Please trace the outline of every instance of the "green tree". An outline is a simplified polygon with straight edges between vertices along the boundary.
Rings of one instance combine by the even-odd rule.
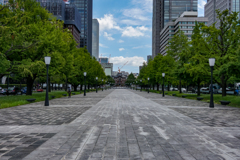
[[[209,55],[207,51],[206,53],[206,46],[208,45],[204,39],[204,35],[201,32],[201,30],[202,24],[198,23],[195,23],[195,28],[194,26],[193,34],[191,38],[191,44],[190,51],[191,55],[189,59],[188,58],[188,63],[185,63],[184,66],[186,69],[186,73],[190,74],[191,78],[192,76],[192,81],[196,82],[198,87],[198,96],[200,96],[200,86],[202,82],[207,82],[209,75],[209,68],[208,59]]]
[[[128,76],[126,81],[125,84],[129,86],[130,86],[131,82],[133,85],[133,82],[137,81],[136,80],[135,76],[131,73],[132,74],[128,74],[130,75]]]
[[[222,96],[226,96],[226,89],[228,80],[238,72],[239,74],[239,58],[237,53],[238,47],[239,49],[240,35],[240,27],[239,25],[240,23],[237,12],[231,12],[228,10],[221,12],[217,10],[216,9],[217,17],[219,20],[219,27],[217,28],[214,23],[213,25],[209,26],[203,25],[202,28],[202,32],[204,33],[206,42],[206,52],[208,52],[209,56],[208,58],[215,58],[216,62],[214,68],[214,77],[216,82],[221,85],[222,89]]]
[[[190,51],[190,45],[188,37],[185,35],[184,35],[183,31],[179,30],[173,37],[169,42],[169,46],[167,48],[167,55],[168,55],[174,58],[176,63],[175,71],[175,75],[178,77],[179,81],[179,91],[181,94],[182,79],[187,79],[186,71],[183,64],[188,63],[189,57],[191,56]]]

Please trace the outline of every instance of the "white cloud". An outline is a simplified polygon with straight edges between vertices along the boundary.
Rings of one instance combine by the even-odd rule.
[[[115,64],[113,65],[118,65],[122,66],[123,65],[128,61],[127,65],[129,66],[133,66],[137,67],[142,65],[144,61],[145,62],[146,62],[143,57],[133,56],[135,57],[126,57],[121,56],[117,57],[112,57],[111,59],[111,63]]]
[[[116,40],[111,36],[113,35],[106,33],[108,32],[104,32],[104,37],[108,38],[106,39],[113,41],[111,40]]]
[[[144,26],[134,28],[131,26],[124,28],[123,32],[122,33],[122,37],[138,37],[145,36],[145,33],[143,32],[150,30]]]
[[[139,4],[141,7],[142,8],[146,11],[151,13],[152,12],[153,0],[132,0],[132,3],[135,4]]]
[[[124,51],[126,49],[122,48],[119,48],[119,51]]]
[[[112,29],[121,30],[120,26],[117,25],[117,23],[114,18],[112,14],[105,14],[103,18],[98,19],[100,28],[100,31],[110,30]]]
[[[146,48],[151,48],[153,46],[149,45],[143,45],[145,46],[140,46],[134,47],[131,49],[135,49]]]
[[[206,0],[198,0],[198,16],[200,17],[204,16],[204,5],[206,4]]]
[[[198,0],[198,8],[203,9],[204,9],[204,4],[205,6],[206,2],[205,0]]]
[[[109,48],[103,44],[99,43],[99,46],[103,48]]]
[[[129,25],[133,25],[134,26],[146,24],[145,20],[144,22],[143,22],[139,20],[128,19],[124,19],[119,22],[122,24]]]
[[[124,41],[120,39],[118,42],[120,43],[124,43]]]
[[[142,21],[150,20],[147,18],[149,17],[144,16],[145,11],[144,13],[143,10],[139,8],[130,8],[132,9],[127,9],[123,10],[123,15],[129,17],[136,19],[138,19]]]

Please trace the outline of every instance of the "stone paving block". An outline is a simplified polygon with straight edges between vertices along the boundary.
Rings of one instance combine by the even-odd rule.
[[[106,159],[115,160],[181,160],[210,159],[238,159],[240,156],[240,141],[239,110],[234,108],[224,108],[216,105],[216,108],[209,111],[208,104],[202,102],[169,96],[163,97],[159,94],[119,89],[120,90],[112,90],[96,93],[88,93],[86,97],[79,95],[74,96],[70,99],[66,98],[55,99],[50,102],[51,107],[41,107],[39,103],[10,108],[13,114],[9,117],[1,117],[1,113],[8,113],[0,109],[0,159],[4,159],[14,158],[18,156],[26,160],[41,160],[45,159],[74,160]],[[10,157],[1,155],[9,153]],[[84,106],[89,108],[83,111]],[[69,115],[63,113],[65,110]]]

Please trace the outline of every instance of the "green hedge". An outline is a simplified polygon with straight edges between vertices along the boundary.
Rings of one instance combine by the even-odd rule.
[[[15,87],[13,86],[20,87],[20,84],[9,84],[9,87]],[[0,84],[0,87],[5,88],[7,88],[7,84]],[[21,87],[26,87],[28,85],[24,84],[21,84]]]

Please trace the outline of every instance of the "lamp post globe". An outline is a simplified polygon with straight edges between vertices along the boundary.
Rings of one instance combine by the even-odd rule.
[[[149,94],[150,87],[149,82],[150,78],[148,76],[148,92]]]
[[[84,72],[84,96],[86,96],[86,80],[87,72]]]
[[[214,108],[213,93],[213,71],[215,63],[215,58],[209,58],[209,63],[211,70],[211,84],[210,93],[211,91],[210,99],[210,103],[209,107],[212,108]]]
[[[166,96],[164,94],[164,83],[165,73],[162,73],[163,81],[162,92],[163,90],[162,95],[162,97]]]
[[[48,88],[49,85],[48,82],[49,84],[48,79],[48,74],[49,66],[51,61],[51,57],[47,56],[43,59],[45,59],[45,62],[47,70],[47,77],[46,81],[47,81],[46,93],[45,102],[45,106],[49,106],[49,102],[48,93],[49,86]]]

